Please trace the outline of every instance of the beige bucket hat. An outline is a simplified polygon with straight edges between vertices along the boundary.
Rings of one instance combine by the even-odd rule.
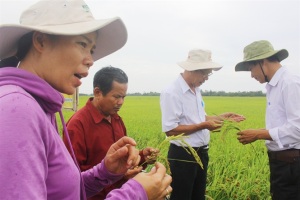
[[[222,68],[223,67],[219,64],[214,62],[212,62],[211,55],[211,51],[207,50],[198,49],[194,49],[189,51],[187,60],[182,62],[178,62],[177,64],[184,69],[188,71],[192,71],[205,69],[209,69],[218,70]]]
[[[96,43],[96,48],[93,55],[95,61],[112,53],[124,46],[127,40],[127,31],[125,26],[121,19],[118,17],[106,19],[95,20],[87,4],[82,0],[41,0],[23,12],[20,18],[20,24],[6,24],[0,26],[0,60],[13,56],[14,56],[17,50],[17,41],[25,34],[32,31],[38,31],[49,34],[58,35],[79,35],[89,33],[94,31],[98,31],[98,37]]]
[[[276,50],[275,50],[270,42],[266,40],[259,40],[261,41],[256,41],[248,45],[244,48],[244,60],[236,65],[235,67],[235,71],[249,71],[249,67],[248,62],[251,61],[261,60],[270,57],[274,55],[276,55],[279,61],[279,62],[283,60],[288,57],[288,52],[286,49]]]

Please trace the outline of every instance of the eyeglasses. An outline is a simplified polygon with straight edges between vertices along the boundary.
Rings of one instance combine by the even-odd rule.
[[[204,77],[208,77],[212,75],[213,73],[212,74],[211,70],[196,70],[192,72],[201,73],[202,76]]]
[[[207,74],[204,76],[208,77],[212,75],[214,73],[211,72]]]
[[[201,71],[201,73],[204,77],[208,77],[212,75],[214,73],[210,72],[206,73],[207,72]]]

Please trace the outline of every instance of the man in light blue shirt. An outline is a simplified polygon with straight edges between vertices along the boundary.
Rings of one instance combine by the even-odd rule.
[[[169,136],[175,136],[183,133],[188,137],[184,139],[186,143],[195,149],[203,164],[203,169],[195,162],[195,158],[184,149],[181,144],[173,140],[171,142],[168,154],[168,158],[172,175],[172,181],[171,185],[173,189],[171,196],[171,200],[204,200],[205,196],[207,169],[209,159],[208,154],[210,135],[209,131],[217,129],[221,127],[222,123],[225,118],[237,121],[245,120],[243,116],[232,113],[225,113],[218,116],[207,116],[205,110],[204,102],[201,95],[199,86],[205,82],[212,73],[212,70],[219,70],[223,66],[211,61],[211,52],[206,50],[196,49],[190,51],[187,60],[177,64],[185,70],[174,82],[161,92],[160,103],[162,114],[162,130]],[[181,162],[183,161],[191,161],[189,162]]]
[[[254,129],[241,131],[238,135],[238,140],[243,144],[251,143],[257,140],[266,140],[266,144],[268,151],[270,170],[270,191],[273,200],[300,200],[300,77],[292,74],[285,67],[280,64],[282,60],[288,57],[288,51],[284,49],[275,51],[271,43],[265,40],[261,40],[252,43],[244,48],[244,60],[236,65],[235,71],[251,71],[251,76],[261,83],[266,83],[267,96],[266,117],[266,128],[262,129]]]

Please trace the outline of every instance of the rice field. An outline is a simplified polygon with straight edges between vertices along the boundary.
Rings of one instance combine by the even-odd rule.
[[[271,199],[269,193],[269,169],[267,156],[264,141],[257,141],[249,145],[242,145],[237,141],[236,131],[232,130],[226,133],[218,132],[212,132],[211,137],[209,154],[210,158],[208,170],[207,191],[207,200],[229,200],[233,199],[242,200],[267,200]],[[161,130],[161,116],[158,96],[129,96],[125,98],[125,103],[119,113],[123,119],[127,128],[128,135],[134,138],[137,142],[140,149],[147,146],[158,147],[165,139],[165,135]],[[220,114],[224,112],[235,112],[243,115],[248,119],[237,126],[241,129],[256,128],[264,128],[265,104],[265,97],[204,97],[207,115]],[[160,149],[162,157],[166,157],[168,146],[164,145]],[[84,106],[88,97],[81,96],[79,108]],[[67,121],[74,112],[70,111],[64,111],[65,120]]]

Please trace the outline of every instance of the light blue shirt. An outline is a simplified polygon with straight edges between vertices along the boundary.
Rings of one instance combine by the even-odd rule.
[[[271,80],[266,86],[267,94],[266,124],[266,129],[269,130],[270,135],[273,141],[266,141],[267,148],[272,151],[276,151],[294,148],[300,149],[300,77],[296,75],[289,73],[286,67],[281,67],[274,75]]]
[[[190,88],[181,75],[173,82],[173,83],[161,92],[160,99],[160,104],[162,115],[162,131],[165,132],[169,131],[175,128],[180,125],[187,125],[198,124],[205,121],[206,116],[204,104],[201,93],[200,92],[200,88],[196,88],[194,93]],[[203,129],[205,130],[200,130],[188,135],[188,136],[185,140],[190,146],[194,147],[198,147],[209,144],[210,136],[208,129]],[[179,146],[181,145],[177,142],[172,140],[171,143],[175,144]]]

